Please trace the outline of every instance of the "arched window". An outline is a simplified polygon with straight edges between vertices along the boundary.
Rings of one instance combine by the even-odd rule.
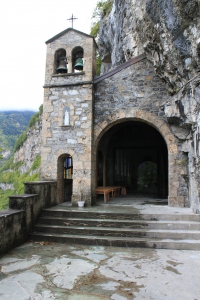
[[[83,71],[84,59],[83,60],[84,54],[84,52],[82,47],[78,46],[79,47],[75,47],[72,52],[72,65],[73,71],[74,73],[81,72]]]
[[[63,125],[65,126],[69,126],[70,124],[70,109],[67,105],[65,108],[64,106],[63,113]]]
[[[54,65],[54,73],[60,74],[67,73],[67,65],[66,50],[62,48],[60,49],[59,49],[55,52]]]

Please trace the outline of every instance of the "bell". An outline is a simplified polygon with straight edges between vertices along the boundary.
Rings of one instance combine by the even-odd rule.
[[[61,57],[59,60],[59,65],[57,69],[56,70],[57,73],[67,73],[67,68],[66,63],[67,65],[66,57]]]
[[[75,64],[74,69],[79,70],[79,71],[83,70],[83,59],[81,58],[77,58]]]

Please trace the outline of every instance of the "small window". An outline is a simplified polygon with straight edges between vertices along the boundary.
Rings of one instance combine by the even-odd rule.
[[[69,126],[70,124],[70,109],[68,106],[64,108],[63,111],[63,125],[65,126]]]

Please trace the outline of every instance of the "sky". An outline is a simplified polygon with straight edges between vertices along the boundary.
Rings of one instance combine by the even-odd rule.
[[[71,27],[71,22],[67,20],[73,15],[79,19],[74,21],[74,28],[89,34],[92,20],[91,17],[96,4],[98,0],[0,0],[0,111],[7,110],[29,110],[38,111],[39,106],[43,103],[43,90],[45,71],[46,47],[45,41],[46,41],[67,28]]]

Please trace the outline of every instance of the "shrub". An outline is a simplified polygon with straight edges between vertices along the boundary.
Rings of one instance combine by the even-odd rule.
[[[19,137],[15,144],[14,149],[14,153],[21,147],[26,140],[27,138],[27,133],[28,129],[22,133]],[[32,116],[31,117],[29,123],[28,128],[32,128],[35,124],[35,123],[39,121],[39,118],[40,116],[43,112],[43,105],[40,105],[39,110],[40,111],[36,113]]]
[[[27,131],[24,131],[19,137],[15,144],[14,151],[15,152],[21,147],[26,140],[27,138]]]
[[[99,33],[100,27],[100,22],[99,21],[95,23],[91,26],[90,36],[91,34],[95,39]]]
[[[110,13],[112,9],[113,4],[113,0],[100,0],[102,1],[98,1],[95,9],[93,13],[92,18],[94,21],[91,26],[91,28],[90,35],[91,35],[98,40],[99,33],[100,29],[100,18],[104,18],[108,16]],[[99,54],[97,54],[96,59],[96,75],[98,76],[100,75],[101,63],[101,59]]]
[[[24,182],[35,181],[39,180],[39,173],[37,172],[31,175],[30,176],[30,171],[23,174],[20,174],[19,170],[18,170],[21,164],[22,166],[23,162],[19,162],[15,163],[13,161],[13,156],[0,170],[0,182],[5,183],[12,183],[14,186],[14,190],[5,190],[5,191],[0,189],[0,210],[3,209],[7,209],[8,207],[9,200],[9,196],[14,195],[23,194],[24,192]],[[39,168],[40,164],[40,156],[37,156],[35,160],[31,169]]]
[[[43,113],[43,105],[40,105],[39,110],[39,112],[35,113],[30,119],[28,127],[30,128],[34,126],[37,121],[38,123],[40,115]]]
[[[39,168],[41,164],[41,157],[39,154],[35,159],[32,165],[31,170],[35,170],[39,169]]]

